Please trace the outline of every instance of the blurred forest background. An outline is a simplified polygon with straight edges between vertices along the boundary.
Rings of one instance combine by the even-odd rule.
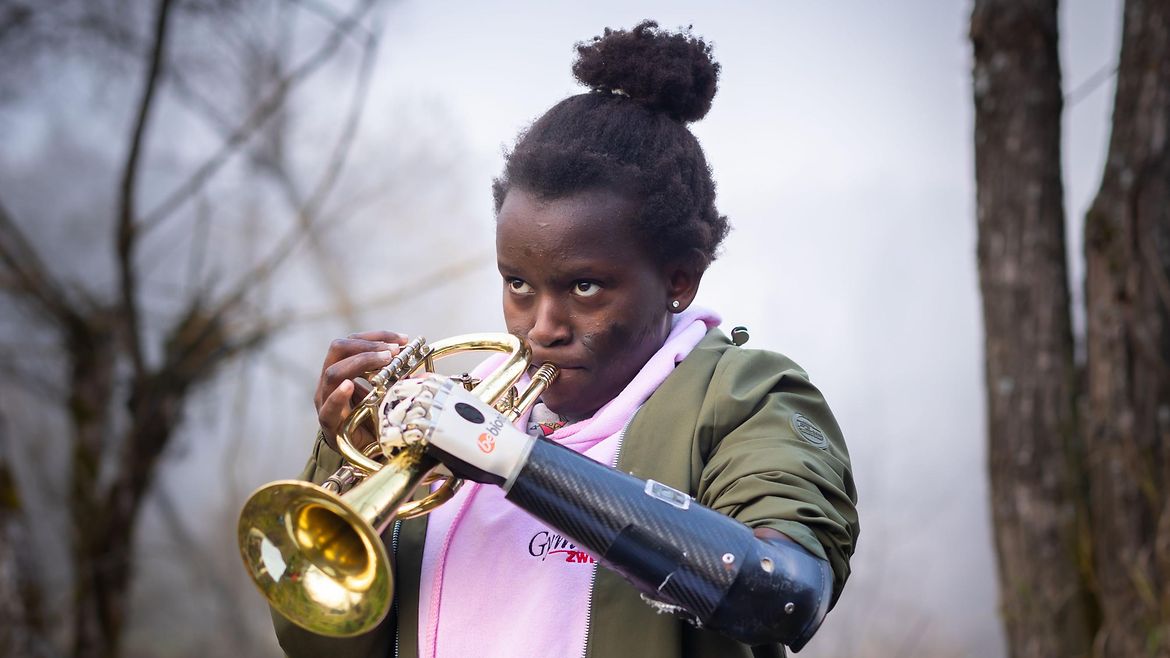
[[[383,328],[436,337],[501,327],[489,184],[516,133],[554,102],[578,90],[569,74],[574,42],[650,17],[669,27],[690,25],[712,42],[724,70],[713,111],[693,128],[706,148],[734,234],[706,278],[698,301],[752,330],[752,346],[784,351],[806,367],[832,403],[850,444],[861,501],[863,531],[846,595],[802,656],[1005,656],[1010,638],[1002,628],[989,491],[976,209],[971,2],[703,3],[426,3],[415,0],[0,0],[0,619],[0,650],[22,656],[279,656],[264,604],[241,568],[234,534],[238,507],[255,486],[299,471],[316,429],[310,396],[329,340],[360,329]],[[1058,150],[1065,178],[1055,193],[1066,211],[1071,333],[1084,351],[1082,221],[1102,180],[1121,39],[1122,0],[1070,0],[1059,5]]]

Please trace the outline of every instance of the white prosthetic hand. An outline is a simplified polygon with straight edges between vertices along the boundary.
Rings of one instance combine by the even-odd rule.
[[[426,377],[403,380],[393,385],[380,406],[378,414],[379,440],[383,450],[388,456],[405,446],[425,442],[427,449],[444,463],[456,476],[474,481],[499,485],[507,489],[525,462],[535,439],[513,427],[504,415],[466,391],[461,384],[441,375],[430,375]]]

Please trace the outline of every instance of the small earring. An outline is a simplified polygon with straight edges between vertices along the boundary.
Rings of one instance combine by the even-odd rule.
[[[680,306],[680,301],[678,300],[673,300],[671,303],[671,308],[674,309],[678,309]]]

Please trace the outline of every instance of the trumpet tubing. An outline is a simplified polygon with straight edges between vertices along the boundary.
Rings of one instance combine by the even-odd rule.
[[[509,394],[528,367],[531,351],[520,338],[507,334],[469,334],[428,344],[422,337],[403,347],[393,361],[370,378],[374,388],[352,412],[337,439],[337,447],[344,459],[343,466],[320,486],[296,480],[276,481],[258,489],[243,506],[237,527],[242,558],[251,578],[273,608],[299,626],[319,634],[340,637],[356,635],[371,629],[385,617],[393,600],[393,579],[389,558],[381,536],[393,521],[425,514],[452,497],[461,482],[452,477],[423,499],[407,502],[415,490],[439,464],[420,443],[401,448],[383,464],[374,457],[382,452],[377,442],[360,449],[351,440],[362,423],[370,422],[391,385],[421,368],[433,373],[435,359],[464,351],[496,351],[510,354],[503,364],[476,384],[472,392],[515,421],[537,399],[559,374],[555,365],[545,363],[533,374],[531,383],[522,394]]]

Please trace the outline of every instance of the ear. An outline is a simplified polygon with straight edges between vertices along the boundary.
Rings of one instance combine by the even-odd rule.
[[[676,260],[666,265],[663,272],[667,287],[668,297],[666,302],[669,312],[678,313],[688,308],[697,294],[705,268],[706,260],[698,249],[694,249],[688,258]],[[678,301],[678,307],[673,306],[674,301]]]

